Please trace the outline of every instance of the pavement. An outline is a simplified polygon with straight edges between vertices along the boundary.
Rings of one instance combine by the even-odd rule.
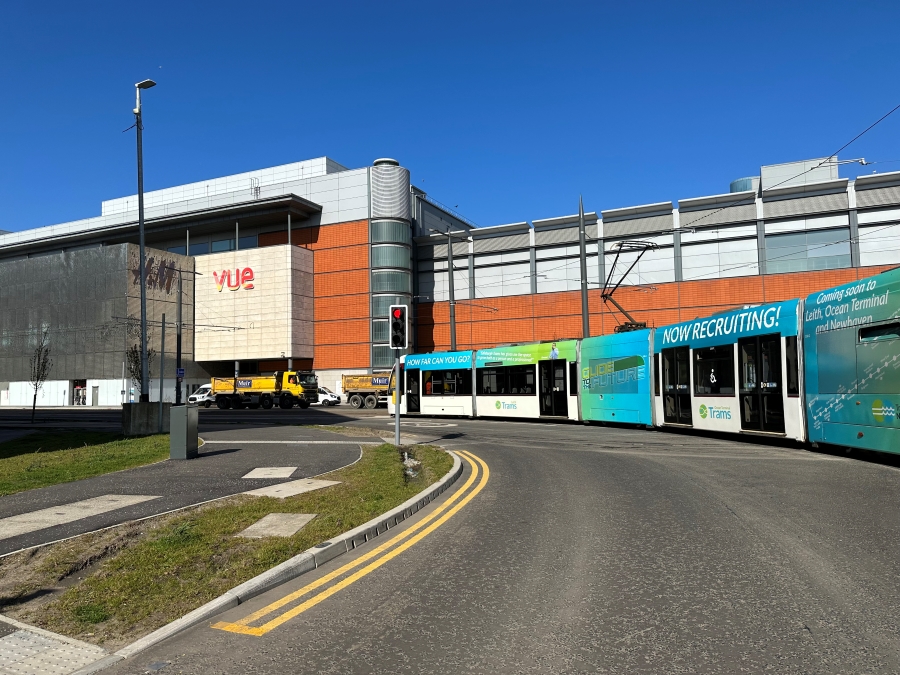
[[[380,439],[369,433],[345,436],[310,428],[283,426],[240,427],[207,425],[200,435],[206,442],[200,449],[198,458],[186,461],[171,460],[72,482],[0,497],[0,556],[23,549],[223,497],[325,473],[357,461],[360,454],[359,443],[381,443]],[[266,467],[294,467],[293,471],[266,478],[244,478],[249,472]]]

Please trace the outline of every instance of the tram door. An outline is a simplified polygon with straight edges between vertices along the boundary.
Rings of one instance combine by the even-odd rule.
[[[407,412],[412,413],[420,413],[420,369],[409,369],[405,371],[405,392],[407,407]]]
[[[739,339],[741,429],[780,433],[785,431],[781,358],[781,334],[769,335]]]
[[[566,385],[566,360],[561,360],[539,361],[540,403],[540,415],[545,416],[568,416],[568,397]]]
[[[662,362],[664,417],[664,422],[678,424],[692,425],[692,419],[690,385],[690,348],[685,346],[661,350]]]

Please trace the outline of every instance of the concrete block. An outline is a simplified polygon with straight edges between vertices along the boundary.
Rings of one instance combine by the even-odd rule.
[[[148,435],[160,433],[159,416],[159,403],[155,402],[139,403],[125,403],[122,407],[122,431],[124,436],[133,436]],[[170,429],[170,409],[173,404],[164,402],[163,407],[162,434]]]

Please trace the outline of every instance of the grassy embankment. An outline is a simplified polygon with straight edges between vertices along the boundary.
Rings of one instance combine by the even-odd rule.
[[[39,432],[16,439],[0,443],[0,496],[77,480],[144,465],[166,459],[169,454],[169,436],[165,435],[131,438],[124,438],[118,434],[87,431],[68,432]]]
[[[405,448],[422,463],[415,478],[405,475],[401,455],[393,445],[365,446],[361,461],[321,477],[342,482],[335,486],[283,500],[242,495],[194,509],[66,542],[29,559],[0,559],[0,580],[10,573],[19,578],[17,587],[0,587],[0,610],[45,628],[114,648],[129,642],[181,616],[235,586],[317,544],[357,526],[397,506],[443,476],[452,467],[452,458],[441,450],[428,446]],[[269,513],[314,513],[318,516],[291,538],[246,539],[233,536]],[[68,584],[72,586],[41,601],[41,590]]]

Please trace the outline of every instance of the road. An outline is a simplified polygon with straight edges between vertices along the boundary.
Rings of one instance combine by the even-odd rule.
[[[104,672],[214,673],[510,672],[697,673],[895,673],[900,671],[900,514],[900,471],[893,465],[784,447],[640,430],[511,422],[424,419],[403,427],[470,454],[461,486],[404,524],[407,549],[359,562],[347,556],[217,617],[216,628],[203,624]],[[362,426],[390,423],[383,416],[344,422]],[[300,595],[311,582],[324,584],[304,595]],[[356,575],[341,568],[357,562]],[[490,473],[477,469],[481,458]]]

